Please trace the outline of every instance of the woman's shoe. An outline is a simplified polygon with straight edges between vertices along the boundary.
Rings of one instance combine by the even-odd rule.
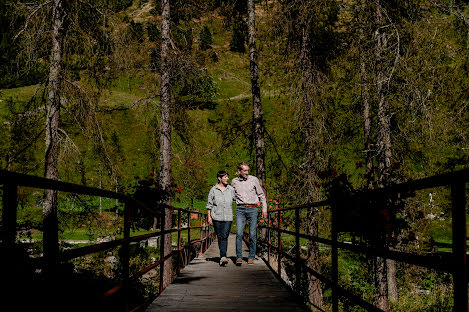
[[[224,266],[224,265],[228,264],[229,261],[228,260],[226,257],[222,257],[220,261],[220,266]]]

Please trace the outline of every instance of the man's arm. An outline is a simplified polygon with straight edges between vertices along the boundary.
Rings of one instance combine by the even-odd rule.
[[[267,218],[267,207],[266,198],[263,189],[260,184],[258,179],[256,176],[254,186],[255,186],[256,192],[257,195],[262,204],[262,214],[264,218]]]

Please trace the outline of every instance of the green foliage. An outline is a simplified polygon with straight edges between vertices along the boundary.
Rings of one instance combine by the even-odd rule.
[[[210,60],[215,63],[218,62],[219,58],[218,59],[218,55],[215,51],[211,51],[209,54]]]
[[[212,35],[209,28],[206,26],[204,26],[200,32],[199,37],[199,49],[202,50],[206,50],[211,48],[212,40]]]
[[[230,51],[242,53],[245,53],[246,51],[245,43],[247,42],[247,25],[245,21],[241,19],[237,19],[234,23],[232,27],[232,36],[230,42]]]
[[[133,0],[110,0],[109,3],[110,9],[114,11],[114,12],[118,12],[123,10],[131,6],[133,2]]]
[[[3,111],[0,111],[0,119],[6,121],[0,129],[2,136],[0,140],[0,150],[4,156],[0,160],[0,167],[21,172],[28,172],[31,168],[32,164],[38,161],[40,154],[37,149],[40,142],[39,140],[42,136],[43,130],[41,126],[43,115],[40,108],[42,103],[42,98],[33,98],[27,102],[13,100],[12,98],[7,98],[2,101]],[[31,114],[27,112],[36,112]]]
[[[450,8],[449,1],[431,2],[418,0],[381,2],[385,7],[386,38],[389,45],[382,64],[375,64],[375,3],[340,1],[285,1],[263,2],[256,12],[263,111],[266,128],[267,189],[289,204],[303,203],[304,191],[310,187],[323,197],[333,171],[347,176],[347,194],[364,186],[362,103],[360,56],[365,55],[371,96],[372,138],[377,139],[376,69],[386,68],[390,78],[386,83],[386,99],[391,107],[393,180],[402,181],[467,167],[467,84],[467,4],[459,0]],[[160,54],[161,37],[157,15],[161,15],[160,1],[155,0],[149,16],[130,1],[108,1],[115,14],[105,10],[101,1],[97,7],[107,15],[105,19],[85,2],[71,2],[64,58],[64,100],[60,126],[62,149],[59,172],[62,180],[131,193],[153,172],[157,180],[159,164],[159,122]],[[206,197],[216,171],[225,169],[234,177],[239,160],[253,161],[255,153],[251,128],[252,108],[248,58],[243,54],[246,50],[246,1],[233,0],[187,1],[171,1],[171,33],[175,49],[171,50],[172,90],[172,179],[183,190],[172,198],[175,206],[186,208],[190,206],[204,212]],[[42,176],[44,106],[48,89],[32,87],[4,89],[0,95],[0,167]],[[0,87],[22,86],[46,81],[50,48],[50,20],[43,9],[24,34],[13,45],[11,39],[31,11],[13,11],[4,0],[0,3],[2,40],[0,46]],[[428,192],[407,200],[399,215],[410,227],[401,231],[402,243],[399,247],[428,252],[431,241],[451,243],[449,190],[434,191],[436,220],[428,220]],[[94,239],[100,235],[122,235],[114,200],[103,200],[104,216],[98,216],[98,199],[61,198],[60,215],[61,239]],[[451,283],[447,277],[414,268],[398,267],[399,302],[393,305],[394,311],[426,311],[451,310]],[[302,28],[306,20],[312,43],[309,57],[316,69],[311,125],[305,125],[302,118],[301,57]],[[341,255],[340,281],[371,301],[373,291],[368,260],[346,253]],[[21,197],[19,213],[20,226],[32,229],[21,237],[40,238],[42,222],[40,201],[42,194]],[[304,171],[304,126],[311,126],[314,134],[314,174]],[[319,235],[329,236],[330,210],[320,210]],[[136,215],[135,229],[151,227],[152,217]],[[148,197],[159,197],[156,184],[150,184]],[[135,262],[146,263],[148,256],[158,255],[155,249],[152,255],[142,253]],[[193,32],[200,35],[198,51],[193,51]],[[82,267],[103,262],[97,257],[85,260]],[[376,166],[379,146],[373,144],[372,151]],[[324,251],[324,273],[328,273],[328,255]],[[283,237],[286,246],[294,246],[291,237]],[[352,311],[357,308],[345,301],[344,310]],[[285,214],[285,227],[293,218]],[[364,37],[358,30],[363,25]],[[98,264],[95,269],[108,269]]]
[[[190,51],[192,48],[192,29],[187,27],[188,28],[180,26],[179,26],[174,29],[172,34],[174,42],[178,48],[184,51]]]
[[[153,23],[150,23],[146,25],[146,26],[148,37],[150,42],[155,42],[159,43],[161,39],[161,33],[157,25]]]
[[[157,48],[153,49],[152,50],[150,56],[150,68],[152,72],[157,72],[157,73],[161,72],[161,49]]]
[[[140,23],[136,23],[133,21],[131,21],[129,25],[129,28],[131,39],[138,42],[143,42],[144,40],[144,32],[143,25]]]
[[[153,224],[153,217],[161,217],[163,209],[161,205],[166,202],[170,195],[167,191],[163,190],[154,177],[155,173],[151,172],[147,179],[139,180],[134,192],[132,196],[142,203],[146,205],[149,210],[153,211],[155,215],[146,209],[136,206],[133,207],[132,212],[133,228],[138,229],[151,229]]]
[[[149,12],[151,15],[156,16],[160,16],[161,14],[161,1],[159,0],[153,0],[153,4],[154,6]]]

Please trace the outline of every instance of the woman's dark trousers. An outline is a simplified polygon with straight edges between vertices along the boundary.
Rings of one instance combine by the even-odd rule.
[[[217,236],[219,249],[220,251],[220,258],[225,257],[226,257],[227,248],[228,244],[228,237],[230,232],[232,221],[219,221],[213,220],[213,225]]]

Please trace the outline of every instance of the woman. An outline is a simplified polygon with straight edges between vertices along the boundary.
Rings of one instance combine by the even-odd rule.
[[[209,224],[213,224],[218,240],[218,244],[220,252],[220,265],[223,266],[227,264],[228,260],[226,256],[228,242],[228,238],[231,226],[233,220],[232,205],[235,196],[233,187],[227,184],[229,177],[227,171],[219,171],[217,174],[218,183],[212,187],[209,193],[206,207],[208,214],[208,220]]]

